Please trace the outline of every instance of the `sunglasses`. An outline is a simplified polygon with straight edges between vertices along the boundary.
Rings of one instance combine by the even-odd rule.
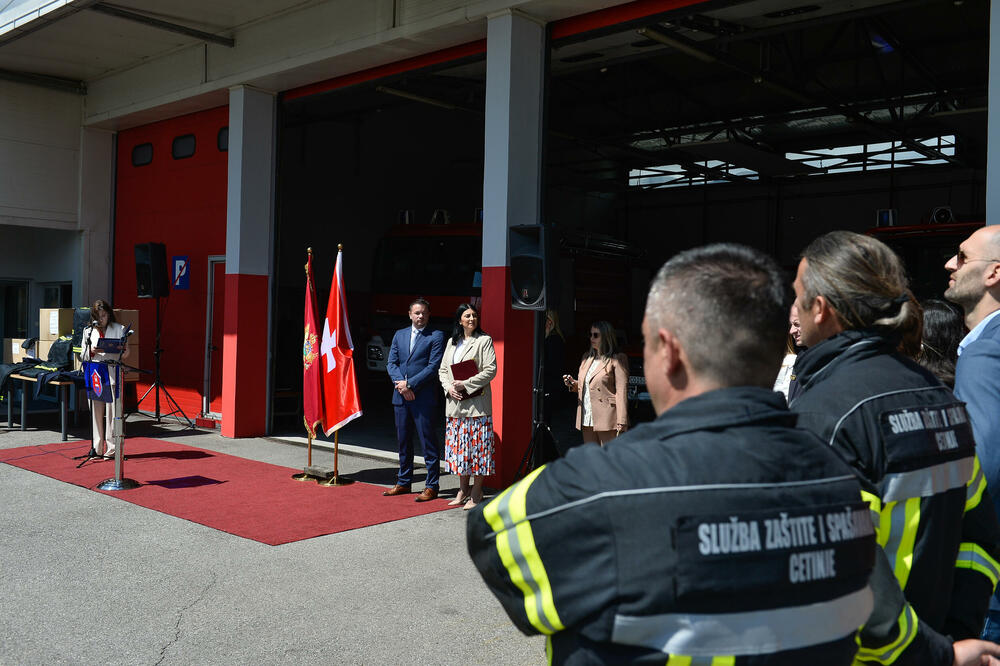
[[[978,262],[1000,262],[1000,259],[980,259],[970,258],[966,255],[962,249],[958,249],[955,254],[956,260],[958,265],[962,265],[967,263]]]
[[[590,336],[592,340],[593,339],[598,338],[600,337],[600,333],[595,332],[591,332]]]

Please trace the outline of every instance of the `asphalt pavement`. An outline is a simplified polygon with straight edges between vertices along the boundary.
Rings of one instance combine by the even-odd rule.
[[[465,512],[451,510],[277,546],[268,546],[1,463],[0,468],[0,664],[298,664],[314,660],[350,664],[544,664],[544,639],[521,635],[480,579],[467,554],[464,540]],[[172,421],[132,416],[125,435],[161,438],[200,448],[294,468],[306,465],[304,445],[265,438],[225,439],[215,431],[185,430]],[[367,451],[363,441],[353,441],[358,451],[340,451],[339,472],[388,486],[394,482],[394,455]],[[60,441],[57,414],[32,415],[27,432],[0,426],[0,449]],[[89,438],[89,414],[83,413],[80,426],[70,429],[71,438]],[[332,466],[332,452],[317,447],[312,463]],[[457,477],[443,475],[442,491],[457,488]]]

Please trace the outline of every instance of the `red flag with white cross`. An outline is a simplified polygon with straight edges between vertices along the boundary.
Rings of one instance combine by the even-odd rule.
[[[362,415],[353,357],[353,343],[350,334],[342,268],[342,250],[339,249],[322,334],[320,349],[324,408],[323,427],[327,436]]]

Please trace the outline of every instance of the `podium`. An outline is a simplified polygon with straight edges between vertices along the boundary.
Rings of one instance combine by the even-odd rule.
[[[98,483],[96,489],[111,491],[134,489],[140,486],[137,481],[124,477],[124,443],[122,397],[124,373],[122,369],[121,355],[125,347],[125,338],[101,338],[96,348],[107,356],[116,354],[118,359],[95,361],[84,361],[83,368],[88,397],[92,401],[111,402],[113,406],[113,416],[111,437],[115,450],[115,476]]]

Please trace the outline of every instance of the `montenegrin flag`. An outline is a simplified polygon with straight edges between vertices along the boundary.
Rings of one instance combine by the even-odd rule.
[[[320,337],[321,332],[317,326],[317,314],[316,295],[312,264],[312,252],[310,247],[305,268],[307,280],[305,300],[303,358],[303,402],[305,426],[310,437],[316,437],[316,426],[322,424],[323,414],[323,404],[322,375],[319,361]]]
[[[320,350],[320,363],[322,370],[323,402],[323,426],[327,436],[362,415],[353,357],[353,345],[349,328],[342,268],[342,252],[339,248],[323,329]]]

